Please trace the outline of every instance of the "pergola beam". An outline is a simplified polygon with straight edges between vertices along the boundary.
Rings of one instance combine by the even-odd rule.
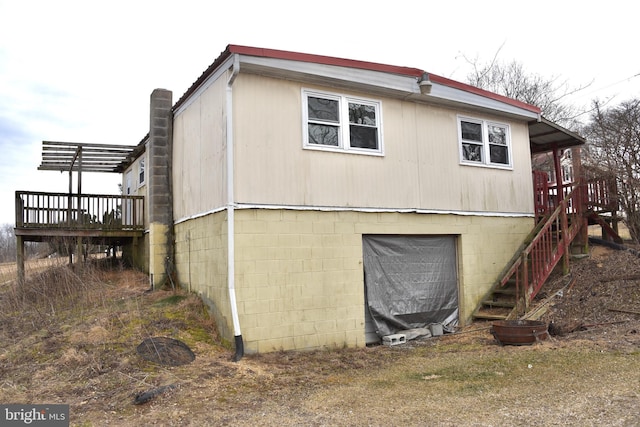
[[[136,146],[103,144],[81,143],[53,141],[42,141],[42,162],[38,170],[87,172],[104,172],[121,173],[127,165],[145,150],[144,140]],[[80,167],[77,163],[80,153],[83,157]]]

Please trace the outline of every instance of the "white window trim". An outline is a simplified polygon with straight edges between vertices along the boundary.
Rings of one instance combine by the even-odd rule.
[[[465,116],[457,116],[457,122],[459,153],[460,164],[470,166],[484,167],[511,170],[513,169],[513,153],[511,139],[510,125],[505,123],[490,120],[486,120]],[[464,157],[463,149],[462,126],[461,124],[463,121],[481,124],[482,136],[483,161],[479,162],[467,160]],[[492,163],[490,160],[490,144],[488,138],[488,125],[497,125],[506,129],[506,135],[508,162],[507,164],[499,163]]]
[[[302,115],[303,149],[367,155],[380,156],[384,156],[383,132],[382,127],[382,105],[381,101],[359,97],[354,97],[330,92],[318,91],[302,88]],[[338,146],[332,146],[315,144],[309,143],[308,128],[308,106],[307,99],[309,96],[330,99],[336,99],[339,103],[340,117],[339,125]],[[360,103],[374,106],[376,110],[376,124],[378,143],[378,150],[364,148],[351,147],[349,143],[350,139],[349,128],[349,115],[348,104],[351,102]]]
[[[147,179],[146,176],[147,172],[146,163],[146,156],[143,154],[140,158],[138,162],[138,188],[144,186]],[[143,173],[143,179],[141,180],[140,181],[141,169]]]

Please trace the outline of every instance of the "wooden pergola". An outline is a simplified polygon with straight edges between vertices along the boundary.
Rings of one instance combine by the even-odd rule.
[[[42,162],[37,170],[68,172],[70,176],[70,188],[72,172],[78,172],[78,194],[81,194],[81,176],[83,172],[122,173],[131,162],[144,151],[144,143],[136,146],[81,143],[46,141],[42,141]]]
[[[42,161],[37,170],[69,172],[69,184],[68,193],[52,193],[25,191],[16,191],[16,226],[18,273],[18,280],[24,280],[24,241],[43,241],[58,238],[75,239],[77,245],[76,254],[82,253],[83,242],[118,242],[124,239],[134,239],[142,235],[144,228],[144,200],[143,196],[121,195],[104,195],[82,194],[82,174],[87,172],[102,173],[123,173],[130,164],[145,151],[144,139],[138,146],[42,141]],[[73,192],[73,172],[77,172],[77,192]]]

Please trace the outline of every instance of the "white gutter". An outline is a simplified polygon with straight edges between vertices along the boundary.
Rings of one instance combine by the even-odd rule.
[[[234,147],[233,143],[234,139],[233,132],[233,99],[232,86],[239,72],[239,59],[238,55],[234,55],[231,75],[228,80],[226,91],[226,146],[227,154],[226,158],[227,162],[227,195],[228,199],[227,208],[227,233],[228,237],[227,248],[227,274],[228,288],[235,340],[235,354],[232,361],[237,362],[244,356],[244,349],[239,320],[235,288],[235,257],[234,216],[235,211],[234,190]]]

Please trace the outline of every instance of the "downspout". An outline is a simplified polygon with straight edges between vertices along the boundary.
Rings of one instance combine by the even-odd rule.
[[[237,363],[244,355],[244,348],[239,319],[235,289],[235,250],[234,211],[235,207],[234,192],[234,148],[233,143],[234,139],[233,132],[233,99],[232,86],[239,72],[239,59],[236,54],[234,58],[231,76],[229,77],[226,92],[226,122],[227,174],[227,195],[228,199],[227,208],[227,233],[228,237],[227,248],[227,272],[228,288],[234,332],[235,344],[235,353],[232,360]]]

